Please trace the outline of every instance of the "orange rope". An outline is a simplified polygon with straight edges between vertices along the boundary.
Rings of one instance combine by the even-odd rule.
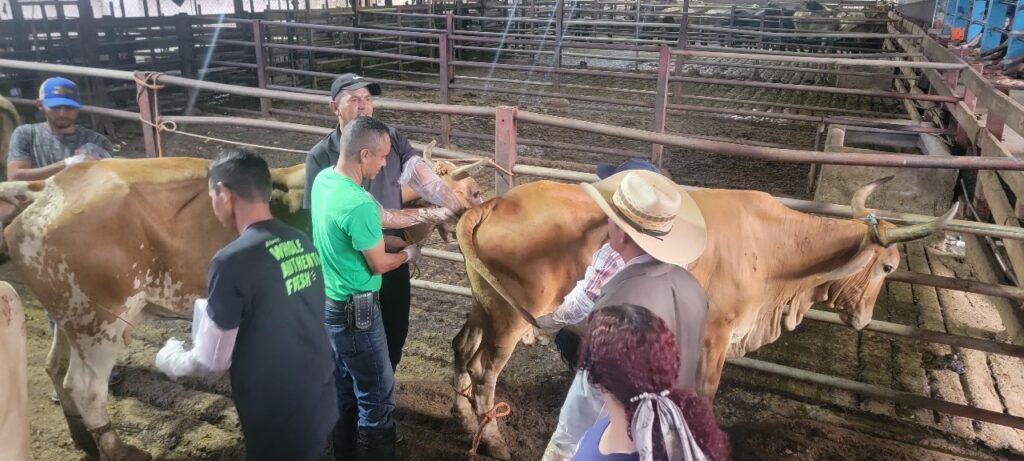
[[[507,416],[512,412],[512,408],[510,404],[506,402],[500,402],[485,413],[482,422],[480,423],[478,431],[474,439],[470,455],[475,457],[481,440],[484,429],[490,422],[495,421],[499,418]]]
[[[472,384],[469,384],[466,389],[460,391],[460,390],[456,389],[457,394],[458,394],[466,398],[472,403],[474,401],[470,392],[472,388]]]

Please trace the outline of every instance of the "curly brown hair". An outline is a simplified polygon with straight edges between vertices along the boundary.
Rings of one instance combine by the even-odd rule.
[[[579,356],[579,369],[587,372],[589,383],[614,397],[625,406],[627,421],[631,421],[640,402],[629,402],[632,397],[645,393],[658,393],[670,388],[669,398],[678,405],[698,445],[710,460],[726,460],[729,455],[728,437],[717,425],[714,414],[709,404],[691,391],[674,387],[679,367],[679,358],[674,334],[663,320],[644,307],[625,304],[602,308],[591,313],[587,331],[583,336]],[[667,460],[666,448],[660,437],[654,437],[654,460]],[[660,433],[661,421],[655,418],[654,434]]]

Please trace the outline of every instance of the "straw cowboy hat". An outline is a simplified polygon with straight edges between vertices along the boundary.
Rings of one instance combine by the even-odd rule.
[[[644,170],[631,170],[621,172],[592,184],[581,184],[584,189],[598,204],[609,218],[646,252],[659,261],[677,265],[685,265],[697,259],[703,251],[706,241],[706,225],[700,209],[691,196],[670,180],[659,174]]]

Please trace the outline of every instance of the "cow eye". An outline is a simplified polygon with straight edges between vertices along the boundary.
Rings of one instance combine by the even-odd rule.
[[[894,271],[894,267],[892,265],[886,264],[884,265],[883,266],[883,271],[886,273],[890,273]]]

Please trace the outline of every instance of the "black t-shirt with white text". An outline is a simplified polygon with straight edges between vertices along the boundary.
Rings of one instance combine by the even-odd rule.
[[[301,232],[277,220],[269,220],[252,224],[235,240],[219,251],[211,261],[208,274],[208,311],[212,320],[223,330],[239,328],[230,369],[233,396],[248,447],[259,440],[281,440],[281,431],[327,433],[337,420],[333,351],[324,327],[325,292],[319,257],[311,241]]]

